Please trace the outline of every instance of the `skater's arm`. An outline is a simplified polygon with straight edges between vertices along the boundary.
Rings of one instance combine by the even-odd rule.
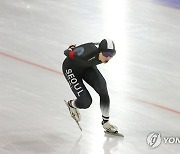
[[[90,57],[93,53],[95,49],[93,48],[96,48],[94,44],[92,43],[87,43],[89,44],[84,44],[77,47],[73,46],[74,47],[70,47],[64,51],[64,54],[72,60],[76,60],[87,61],[88,58],[89,60],[89,55]]]
[[[73,50],[76,46],[75,43],[74,45],[70,45],[68,48],[68,49],[65,50],[64,53],[67,57],[71,57],[72,52]]]
[[[81,54],[82,54],[84,49],[80,48],[75,48],[77,49],[66,49],[64,52],[64,54],[72,60],[77,59],[81,59]]]

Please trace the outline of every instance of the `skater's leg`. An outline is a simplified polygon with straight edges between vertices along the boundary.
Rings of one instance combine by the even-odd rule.
[[[99,95],[100,97],[100,106],[102,113],[102,119],[103,117],[102,125],[104,129],[108,132],[116,133],[118,132],[118,128],[110,123],[109,120],[109,115],[110,101],[107,89],[106,82],[104,78],[97,68],[98,67],[92,67],[94,68],[90,68],[84,73],[83,78],[90,86],[92,86]]]
[[[83,79],[92,87],[93,87],[95,91],[99,94],[100,98],[100,106],[102,114],[102,117],[104,121],[108,121],[109,119],[109,115],[110,101],[108,92],[105,79],[104,78],[100,72],[97,68],[98,67],[93,67],[86,70],[86,71],[83,76]]]
[[[92,99],[87,89],[83,83],[81,74],[79,73],[74,69],[73,68],[70,62],[68,61],[67,63],[66,60],[63,64],[63,71],[64,75],[70,86],[77,99],[76,100],[72,102],[72,106],[80,109],[84,109],[88,108],[91,104],[92,103]]]

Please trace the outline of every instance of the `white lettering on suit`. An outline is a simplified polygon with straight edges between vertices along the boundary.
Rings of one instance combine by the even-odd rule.
[[[72,69],[67,69],[66,72],[66,74],[65,74],[69,83],[70,87],[75,89],[76,91],[78,96],[80,96],[80,95],[83,91],[82,87],[79,85],[78,81],[73,73]]]

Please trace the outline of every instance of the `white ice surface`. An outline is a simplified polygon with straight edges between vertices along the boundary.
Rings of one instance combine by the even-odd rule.
[[[1,0],[0,3],[0,154],[146,154],[153,154],[157,153],[170,154],[180,154],[180,144],[166,144],[162,143],[158,148],[153,149],[148,146],[146,142],[147,135],[152,132],[157,132],[164,136],[173,136],[180,137],[180,10],[155,3],[155,0],[90,0],[69,1],[61,0]],[[101,124],[101,115],[98,95],[88,86],[93,98],[93,104],[89,109],[80,111],[82,116],[81,125],[84,131],[81,133],[76,124],[71,118],[63,101],[65,99],[72,99],[74,96],[69,87],[62,73],[61,66],[65,57],[63,52],[71,43],[79,44],[91,41],[99,41],[104,38],[112,38],[116,44],[117,54],[108,64],[98,66],[107,81],[111,102],[110,121],[119,127],[119,131],[123,133],[125,137],[123,138],[112,137],[104,134]]]

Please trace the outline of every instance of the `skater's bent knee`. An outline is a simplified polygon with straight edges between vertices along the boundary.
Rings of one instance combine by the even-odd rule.
[[[89,108],[92,103],[92,99],[88,99],[84,100],[76,100],[76,106],[81,109],[84,109]]]
[[[89,108],[91,106],[92,102],[92,100],[86,100],[85,102],[84,100],[81,104],[81,108],[84,109]]]

